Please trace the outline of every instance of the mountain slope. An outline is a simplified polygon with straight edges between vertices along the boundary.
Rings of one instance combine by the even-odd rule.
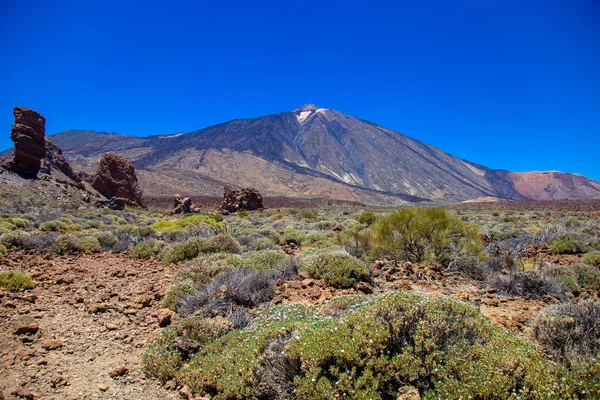
[[[306,105],[294,111],[248,119],[235,120],[188,133],[141,138],[116,134],[67,131],[53,136],[71,162],[83,169],[92,170],[99,155],[106,151],[115,151],[132,160],[139,172],[147,194],[170,195],[174,193],[221,195],[223,185],[254,186],[266,194],[309,197],[329,197],[344,200],[380,202],[416,201],[424,199],[438,199],[458,201],[487,196],[513,199],[580,198],[600,198],[600,184],[580,176],[560,173],[516,173],[495,170],[454,157],[434,147],[378,125],[332,110]]]

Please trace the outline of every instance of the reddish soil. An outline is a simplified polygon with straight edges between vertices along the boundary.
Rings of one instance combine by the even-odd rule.
[[[134,261],[121,254],[102,254],[65,257],[50,255],[43,256],[12,253],[0,259],[1,269],[27,270],[34,276],[35,286],[32,290],[16,293],[0,290],[0,372],[0,393],[7,398],[77,399],[157,399],[180,398],[177,392],[165,390],[158,382],[146,378],[140,368],[140,359],[151,337],[159,330],[157,315],[165,289],[171,281],[174,267],[151,261],[147,262]],[[14,334],[17,327],[30,333]]]

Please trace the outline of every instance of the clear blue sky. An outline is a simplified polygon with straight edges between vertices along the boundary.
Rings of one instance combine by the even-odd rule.
[[[339,110],[407,134],[457,156],[492,167],[517,171],[553,169],[580,173],[600,181],[600,4],[597,0],[399,1],[382,2],[192,1],[30,1],[0,0],[0,149],[12,146],[9,137],[14,104],[35,108],[47,118],[47,134],[73,128],[141,135],[189,131],[236,118],[251,117],[294,109],[307,102]]]

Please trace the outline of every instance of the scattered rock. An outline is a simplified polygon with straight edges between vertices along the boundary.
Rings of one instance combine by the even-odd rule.
[[[418,389],[413,386],[404,386],[399,389],[398,393],[397,400],[420,400],[421,398]]]
[[[115,197],[128,199],[140,206],[145,207],[142,197],[142,191],[139,185],[134,166],[126,159],[113,152],[102,154],[98,162],[98,170],[93,179],[92,186],[108,199]]]
[[[187,385],[185,385],[179,390],[179,394],[185,399],[193,399],[193,395],[190,389]]]
[[[173,205],[174,209],[174,213],[179,214],[191,213],[196,211],[193,205],[192,201],[190,197],[182,197],[177,193],[174,197]]]
[[[95,204],[94,204],[96,208],[108,208],[114,210],[124,210],[128,205],[131,206],[136,205],[136,203],[124,198],[118,197],[113,197],[109,199],[100,199],[96,200]]]
[[[106,392],[109,388],[109,386],[108,385],[100,384],[99,386],[98,384],[98,389],[102,392]]]
[[[101,303],[89,303],[87,306],[89,312],[92,313],[102,313],[106,311],[107,310],[106,305],[105,305]]]
[[[44,156],[45,148],[45,118],[38,113],[30,109],[24,107],[16,106],[13,111],[15,117],[15,121],[11,129],[11,139],[14,143],[13,158],[5,167],[27,178],[36,178],[41,166],[41,161]]]
[[[51,379],[50,384],[52,388],[56,388],[69,385],[68,381],[69,377],[68,375],[62,375]]]
[[[60,341],[56,340],[47,340],[42,343],[41,347],[46,350],[50,351],[59,349],[63,347],[63,345]]]
[[[256,210],[260,208],[264,208],[262,196],[260,194],[256,189],[249,188],[237,189],[227,188],[226,186],[224,193],[224,199],[220,209],[228,213],[237,212],[243,210]]]
[[[365,294],[369,294],[373,293],[373,287],[369,283],[360,281],[362,282],[360,282],[356,284],[356,290],[357,290]]]
[[[116,324],[111,323],[107,323],[105,326],[108,331],[113,331],[119,328],[118,327]]]
[[[109,374],[112,378],[114,378],[126,375],[129,371],[127,367],[123,366],[121,366],[110,371]]]
[[[37,333],[40,328],[37,322],[36,322],[30,317],[21,317],[17,322],[13,331],[13,334],[18,335],[33,334]]]
[[[33,393],[26,391],[23,389],[17,389],[11,393],[11,395],[21,399],[32,400],[36,397],[35,396]]]
[[[160,327],[164,327],[170,325],[173,317],[174,313],[172,310],[168,309],[162,309],[157,313],[157,317],[158,321]]]

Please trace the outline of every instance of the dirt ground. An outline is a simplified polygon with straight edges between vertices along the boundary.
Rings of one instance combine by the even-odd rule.
[[[0,372],[0,392],[5,398],[66,399],[158,399],[181,398],[176,391],[167,391],[156,381],[145,378],[140,368],[140,360],[149,340],[159,329],[157,314],[164,291],[172,279],[174,267],[151,261],[147,262],[133,261],[126,256],[117,254],[83,255],[70,257],[29,255],[14,253],[0,259],[1,269],[18,269],[31,272],[36,282],[34,290],[18,293],[0,291]],[[18,327],[31,333],[14,334]]]

